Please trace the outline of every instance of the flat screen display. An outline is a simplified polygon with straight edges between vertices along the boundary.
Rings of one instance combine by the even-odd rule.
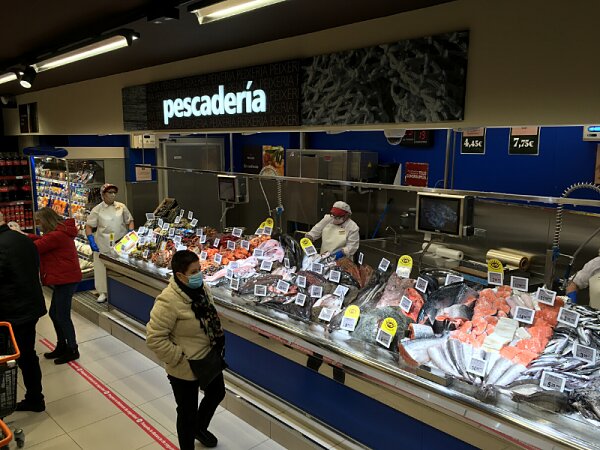
[[[462,198],[454,198],[418,195],[419,202],[418,209],[419,213],[418,222],[418,231],[441,233],[457,236],[460,236],[461,216],[461,206]]]
[[[235,178],[218,178],[219,196],[219,200],[226,202],[232,202],[232,203],[236,201],[235,192]]]

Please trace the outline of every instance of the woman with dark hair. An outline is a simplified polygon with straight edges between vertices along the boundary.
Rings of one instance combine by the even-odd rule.
[[[55,364],[64,364],[79,358],[75,329],[71,317],[71,309],[72,299],[78,284],[82,278],[77,251],[74,242],[78,232],[74,219],[63,220],[55,211],[47,207],[40,210],[34,215],[43,235],[27,234],[33,241],[38,251],[40,258],[40,269],[42,285],[53,287],[53,292],[49,314],[55,329],[57,340],[56,348],[51,352],[45,353],[44,356],[49,359],[54,359]]]
[[[204,389],[204,396],[198,407],[199,382],[188,361],[204,359],[215,345],[221,352],[224,348],[224,333],[211,297],[203,284],[203,280],[198,256],[190,250],[178,251],[173,257],[171,264],[173,275],[168,285],[156,299],[147,326],[147,345],[164,363],[174,394],[177,406],[177,428],[180,450],[194,450],[194,438],[198,440],[206,447],[215,447],[218,441],[216,437],[207,430],[216,409],[225,396],[224,376],[220,372]]]

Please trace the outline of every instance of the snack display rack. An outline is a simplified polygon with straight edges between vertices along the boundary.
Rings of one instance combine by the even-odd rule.
[[[27,158],[21,156],[16,153],[0,153],[0,211],[4,216],[6,222],[15,222],[19,224],[20,228],[26,231],[34,230],[33,221],[31,177]]]

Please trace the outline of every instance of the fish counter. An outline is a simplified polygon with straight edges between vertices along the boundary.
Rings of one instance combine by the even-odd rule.
[[[461,424],[524,448],[600,448],[600,363],[596,360],[600,337],[600,313],[587,307],[572,305],[563,298],[543,289],[530,293],[505,286],[485,286],[452,278],[429,269],[416,274],[381,264],[376,268],[344,258],[337,261],[317,255],[307,256],[290,236],[224,237],[237,245],[218,245],[224,235],[213,233],[179,239],[173,251],[184,246],[201,254],[203,273],[228,332],[228,361],[236,372],[368,446],[376,446],[368,432],[388,420],[408,420],[393,414],[400,412],[411,415],[410,408],[398,406],[408,401],[432,408],[439,414],[435,420],[418,419],[476,446],[482,442],[453,430],[449,424]],[[110,305],[145,324],[155,296],[165,285],[169,277],[167,244],[158,259],[137,248],[133,252],[101,256],[108,268]],[[327,385],[317,388],[323,377],[302,378],[309,385],[291,388],[308,355],[318,358],[363,382]],[[348,400],[350,412],[369,400],[391,409],[387,412],[369,402],[364,408],[376,408],[377,423],[349,417],[341,406]],[[266,348],[295,362],[292,366],[247,346],[257,336],[270,338]],[[460,449],[460,441],[423,442],[429,430],[414,431],[421,436],[415,445],[444,445]],[[282,385],[276,373],[256,363],[261,360],[284,373],[289,370],[290,383]],[[320,397],[306,404],[307,389],[320,392]]]

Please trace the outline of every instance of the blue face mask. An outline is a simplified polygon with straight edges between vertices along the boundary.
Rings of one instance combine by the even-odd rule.
[[[201,271],[197,273],[189,276],[188,279],[188,283],[187,283],[190,288],[195,289],[202,287],[203,283],[203,276]]]

